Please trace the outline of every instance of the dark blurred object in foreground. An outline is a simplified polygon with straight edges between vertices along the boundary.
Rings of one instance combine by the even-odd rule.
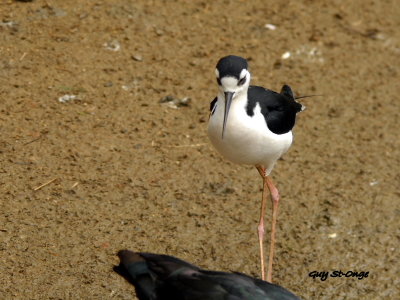
[[[146,253],[137,253],[127,250],[117,252],[120,259],[120,265],[115,267],[114,270],[125,278],[136,287],[137,296],[142,300],[165,300],[169,299],[180,300],[198,300],[202,299],[217,300],[229,299],[234,300],[246,299],[250,300],[298,300],[299,298],[284,288],[240,273],[231,273],[203,270],[198,267],[171,256]]]

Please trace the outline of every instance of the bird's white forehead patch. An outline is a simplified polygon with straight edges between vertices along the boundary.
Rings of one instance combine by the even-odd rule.
[[[238,80],[234,77],[228,76],[221,78],[221,83],[225,90],[228,91],[232,91],[232,92],[236,90],[237,88]]]
[[[215,70],[216,77],[219,78],[219,72],[217,68]]]

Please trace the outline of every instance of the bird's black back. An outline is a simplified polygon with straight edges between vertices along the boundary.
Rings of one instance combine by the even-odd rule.
[[[257,103],[260,105],[261,111],[264,117],[268,127],[274,134],[283,134],[289,132],[295,126],[296,114],[302,110],[302,105],[295,101],[294,94],[289,86],[284,85],[280,93],[258,86],[250,86],[248,90],[248,101],[246,111],[249,116],[253,116],[255,107],[256,107]]]
[[[276,285],[238,273],[229,273],[203,270],[186,262],[171,256],[146,253],[136,253],[126,250],[118,252],[121,261],[118,272],[126,277],[130,276],[129,280],[135,285],[139,299],[142,300],[215,300],[239,300],[243,299],[260,300],[293,300],[299,298],[280,286]],[[123,274],[124,271],[128,273]]]

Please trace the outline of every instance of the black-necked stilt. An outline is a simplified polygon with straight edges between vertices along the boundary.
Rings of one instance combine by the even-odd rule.
[[[219,90],[218,95],[211,103],[210,109],[211,113],[208,128],[208,135],[215,148],[225,157],[234,163],[254,165],[262,177],[264,181],[260,220],[258,228],[262,274],[262,279],[265,280],[263,240],[264,234],[264,220],[267,192],[269,190],[273,204],[272,209],[272,220],[271,239],[267,281],[271,282],[272,276],[272,268],[275,240],[275,230],[279,200],[279,193],[269,176],[276,162],[290,147],[293,139],[292,130],[295,124],[296,114],[305,108],[296,101],[290,86],[284,85],[280,93],[275,92],[258,86],[250,86],[250,75],[247,62],[244,58],[236,56],[228,56],[219,60],[215,69]]]
[[[123,250],[118,253],[120,260],[120,265],[114,269],[136,286],[137,297],[141,300],[182,300],[186,299],[195,300],[206,299],[210,300],[231,299],[276,300],[298,300],[299,298],[284,288],[240,273],[231,273],[203,270],[198,267],[174,257],[165,255],[160,255],[148,253],[137,253],[127,250]]]

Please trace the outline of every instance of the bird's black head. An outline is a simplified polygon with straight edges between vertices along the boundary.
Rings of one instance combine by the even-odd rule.
[[[223,139],[226,124],[232,100],[241,95],[247,92],[250,82],[250,74],[248,70],[248,65],[247,60],[243,58],[238,56],[231,55],[221,58],[218,62],[215,70],[217,82],[219,86],[220,93],[224,95],[225,101],[225,110],[222,134]]]
[[[217,82],[219,86],[221,92],[226,93],[226,92],[231,93],[234,95],[242,92],[247,91],[250,81],[250,74],[248,70],[248,65],[247,60],[241,57],[232,55],[221,58],[218,62],[215,70]]]
[[[246,70],[248,69],[248,65],[247,60],[241,57],[232,55],[230,55],[220,59],[217,64],[216,68],[218,72],[217,77],[222,78],[226,76],[234,77],[239,80],[242,77],[240,77],[242,70]]]

